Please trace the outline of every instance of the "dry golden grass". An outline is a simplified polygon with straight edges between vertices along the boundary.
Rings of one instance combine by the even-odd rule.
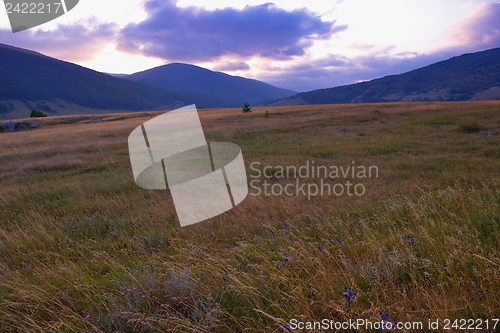
[[[470,318],[489,320],[499,316],[500,244],[500,135],[488,137],[462,132],[460,125],[477,122],[489,131],[500,130],[500,102],[465,102],[461,103],[402,103],[254,108],[252,113],[243,114],[240,109],[204,109],[198,111],[208,141],[229,141],[241,146],[249,178],[254,174],[249,165],[254,162],[271,166],[304,165],[308,160],[325,166],[373,165],[379,168],[379,178],[365,179],[366,196],[276,196],[249,196],[238,207],[217,217],[189,227],[180,228],[169,191],[149,191],[138,188],[133,181],[126,138],[133,129],[160,112],[140,113],[37,119],[40,128],[22,133],[0,133],[0,331],[4,332],[212,332],[283,332],[283,325],[294,318],[310,322],[326,318],[338,321],[362,318],[380,322],[380,312],[388,312],[389,319],[402,322]],[[342,296],[345,285],[358,294],[352,303]],[[270,180],[281,185],[296,180],[290,177]]]

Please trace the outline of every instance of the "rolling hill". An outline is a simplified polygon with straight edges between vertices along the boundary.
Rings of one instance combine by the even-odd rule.
[[[269,84],[256,80],[236,76],[232,76],[224,73],[211,71],[207,69],[192,65],[180,63],[172,63],[129,75],[123,78],[171,90],[180,91],[187,91],[201,93],[231,100],[235,102],[235,106],[240,106],[246,102],[253,104],[258,104],[283,98],[297,94],[294,91],[278,88]]]
[[[455,101],[478,100],[500,100],[500,47],[480,52],[462,55],[402,74],[388,76],[370,81],[349,85],[300,93],[271,104],[274,105],[321,104],[346,103],[364,103],[398,101]]]
[[[29,109],[34,108],[42,109],[50,114],[65,114],[76,109],[80,112],[93,112],[97,110],[130,111],[170,109],[194,103],[203,107],[223,107],[234,106],[234,102],[224,98],[189,92],[172,91],[128,80],[121,79],[80,66],[43,55],[37,52],[0,44],[0,116],[6,114],[10,117],[20,112],[26,113]]]

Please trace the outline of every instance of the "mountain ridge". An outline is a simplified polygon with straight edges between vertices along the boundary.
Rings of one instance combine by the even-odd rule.
[[[216,107],[240,107],[243,103],[277,105],[360,103],[411,101],[451,101],[500,99],[500,48],[464,54],[398,75],[390,75],[369,81],[354,84],[299,93],[275,87],[263,82],[213,71],[194,65],[175,63],[152,68],[138,73],[118,75],[98,72],[72,63],[56,59],[31,50],[0,44],[0,118],[10,117],[34,108],[40,109],[50,114],[90,113],[94,112],[164,110],[192,104],[205,108]]]
[[[500,47],[473,53],[468,53],[400,74],[386,76],[372,80],[354,84],[303,92],[298,94],[269,104],[271,105],[324,104],[357,103],[391,102],[406,101],[460,101],[486,99],[500,99]]]
[[[221,95],[216,96],[200,92],[184,90],[171,90],[123,78],[110,74],[100,72],[69,62],[50,57],[38,52],[0,43],[0,119],[4,119],[27,116],[32,109],[39,109],[50,115],[63,115],[77,113],[97,113],[121,111],[143,111],[173,109],[187,105],[194,104],[203,108],[226,107],[239,107],[244,104]],[[241,78],[247,82],[253,82],[262,87],[271,87],[280,91],[280,89],[259,81]],[[248,89],[239,92],[243,97],[247,94]],[[185,65],[199,68],[208,72],[216,73],[193,65]],[[271,95],[269,99],[276,100],[279,96]],[[210,86],[217,85],[212,82],[203,82]],[[183,77],[183,73],[178,73],[179,78]],[[252,98],[243,98],[248,101]],[[289,95],[296,93],[290,91]],[[221,75],[229,75],[217,72]],[[235,85],[231,84],[234,90]]]
[[[10,113],[16,109],[28,110],[38,106],[51,114],[68,114],[65,105],[76,105],[86,110],[133,111],[159,110],[176,108],[184,105],[195,104],[205,107],[228,107],[234,105],[232,101],[223,98],[194,93],[170,91],[162,88],[154,87],[137,82],[121,79],[68,62],[49,57],[40,53],[4,44],[0,44],[0,106],[0,115]]]
[[[132,74],[123,78],[175,91],[191,91],[224,98],[235,101],[237,105],[241,105],[246,102],[253,104],[259,104],[293,95],[298,92],[276,87],[261,81],[227,74],[222,72],[214,71],[194,65],[182,63],[171,63]]]

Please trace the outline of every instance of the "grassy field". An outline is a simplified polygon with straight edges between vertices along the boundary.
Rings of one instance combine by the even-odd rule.
[[[134,185],[127,146],[129,132],[158,113],[136,113],[65,119],[50,117],[38,120],[38,129],[0,135],[0,332],[288,332],[292,318],[305,323],[325,319],[340,321],[364,319],[374,322],[422,322],[424,329],[392,330],[410,332],[427,331],[428,320],[441,319],[439,331],[444,331],[443,319],[451,319],[449,332],[462,331],[451,325],[455,319],[483,319],[482,332],[500,332],[500,323],[493,329],[494,319],[500,317],[500,136],[486,133],[500,130],[500,102],[490,102],[329,105],[259,108],[245,115],[238,109],[198,110],[207,141],[234,142],[241,147],[250,181],[259,173],[249,166],[258,162],[272,184],[296,183],[293,175],[279,176],[277,166],[302,166],[309,162],[326,166],[377,166],[378,177],[359,179],[327,179],[333,183],[348,180],[365,185],[365,195],[267,196],[250,195],[237,208],[209,220],[181,229],[169,191],[144,190]],[[318,178],[300,180],[317,185]]]

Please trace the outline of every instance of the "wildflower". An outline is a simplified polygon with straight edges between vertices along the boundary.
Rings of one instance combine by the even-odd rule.
[[[90,318],[90,314],[88,314],[82,319],[85,320],[86,320]]]
[[[225,244],[222,244],[222,247],[228,249],[230,248],[230,246]]]
[[[406,235],[402,237],[404,242],[408,245],[414,245],[415,243],[414,235]]]
[[[465,236],[461,235],[460,237],[459,235],[459,240],[463,242],[467,241],[466,240]]]
[[[389,316],[387,312],[380,312],[380,314],[382,318],[382,322],[381,329],[383,333],[388,333],[392,332],[392,329],[394,329],[398,323],[399,322],[396,322],[388,320]]]
[[[344,286],[342,297],[344,297],[346,300],[346,306],[349,308],[352,303],[356,299],[357,295],[357,293],[352,291],[352,288],[347,286]]]
[[[321,253],[324,253],[323,247],[321,246],[319,246],[318,249]]]
[[[325,238],[327,239],[327,241],[331,242],[334,240],[330,237]]]
[[[285,222],[282,222],[282,224],[285,228],[286,227],[290,224],[287,223],[287,221],[283,221]]]
[[[135,287],[134,286],[133,291],[136,291],[138,289]]]
[[[284,324],[283,323],[282,328],[289,332],[292,332],[290,325],[286,324]]]
[[[289,260],[288,255],[286,254],[284,259],[283,260],[283,264],[286,264]]]
[[[340,244],[342,244],[342,239],[338,237],[336,237],[336,241]]]
[[[61,294],[64,296],[65,294],[66,296],[66,292],[64,290]]]
[[[320,221],[320,223],[323,219],[319,214],[317,217],[318,221]]]
[[[121,296],[125,296],[125,292],[121,292]]]
[[[142,299],[145,299],[147,297],[144,295],[142,295]]]
[[[224,281],[227,282],[229,281],[229,277],[227,273],[225,273],[222,278],[223,278]]]

